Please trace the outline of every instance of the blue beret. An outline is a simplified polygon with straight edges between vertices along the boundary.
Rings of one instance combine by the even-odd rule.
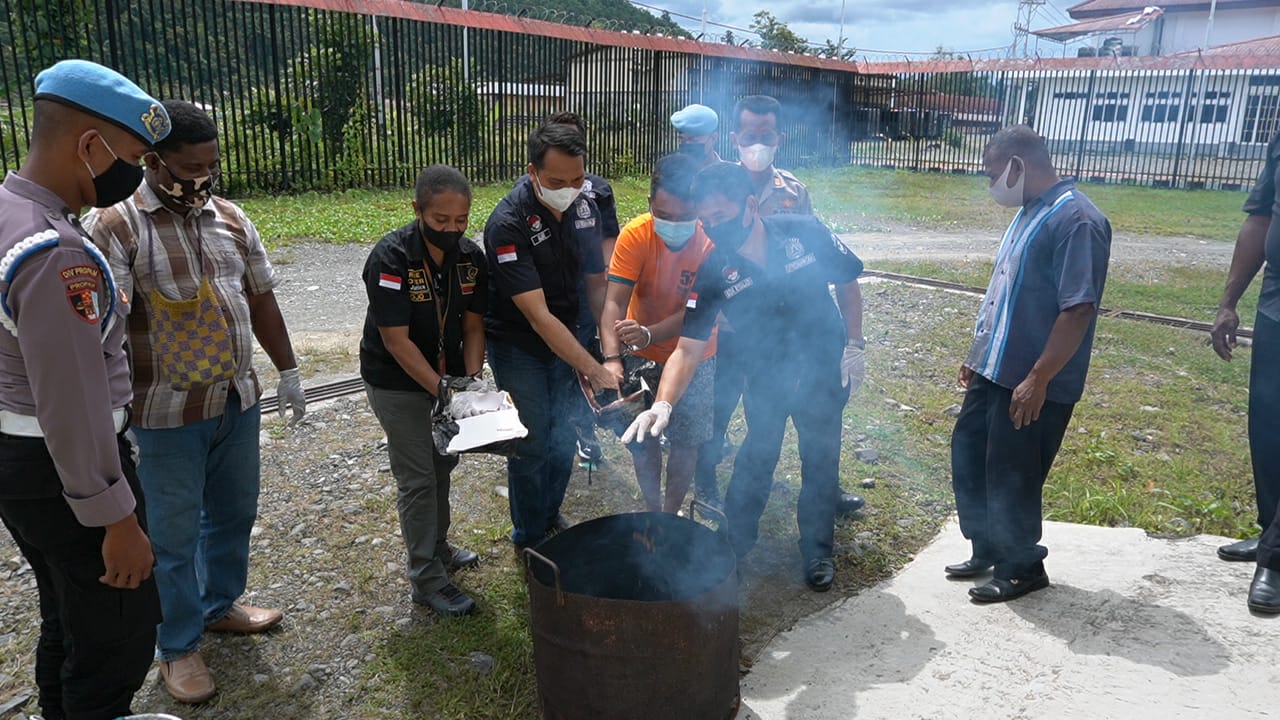
[[[56,101],[113,123],[130,132],[149,145],[159,141],[167,136],[171,127],[168,115],[161,103],[147,94],[131,81],[116,71],[92,62],[81,60],[64,60],[38,74],[35,81],[35,99]]]
[[[677,132],[694,136],[708,135],[716,131],[718,127],[718,117],[715,111],[708,107],[700,104],[691,104],[671,115],[670,122]]]

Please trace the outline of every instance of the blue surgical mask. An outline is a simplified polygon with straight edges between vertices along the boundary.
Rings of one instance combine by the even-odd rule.
[[[653,218],[655,231],[670,251],[677,252],[685,247],[696,230],[697,221],[670,221],[656,217]]]

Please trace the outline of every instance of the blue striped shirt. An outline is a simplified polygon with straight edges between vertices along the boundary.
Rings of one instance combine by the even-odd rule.
[[[1072,181],[1061,181],[1022,208],[1007,229],[996,256],[992,276],[977,318],[973,343],[964,365],[995,384],[1012,389],[1025,379],[1044,350],[1057,316],[1064,310],[1086,303],[1100,304],[1108,266],[1111,234],[1109,221]],[[1095,319],[1074,356],[1048,385],[1047,400],[1061,403],[1076,403],[1082,395],[1096,323]]]

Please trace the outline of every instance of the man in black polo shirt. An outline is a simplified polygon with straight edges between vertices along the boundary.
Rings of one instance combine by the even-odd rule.
[[[397,510],[408,555],[407,569],[414,601],[445,615],[464,615],[474,610],[475,602],[452,583],[447,573],[477,563],[476,553],[451,546],[446,540],[450,521],[449,497],[450,475],[458,460],[434,451],[430,420],[436,398],[443,393],[443,376],[475,376],[482,370],[485,348],[483,316],[487,299],[487,270],[483,250],[462,236],[467,227],[472,194],[466,177],[451,167],[436,165],[425,169],[416,182],[415,221],[387,235],[371,251],[363,272],[369,303],[360,351],[361,373],[371,405],[387,436],[389,458],[398,488]]]
[[[805,214],[761,217],[750,176],[742,166],[724,163],[703,169],[696,177],[693,192],[704,229],[716,246],[700,268],[686,309],[682,337],[665,367],[654,406],[640,415],[623,437],[623,442],[659,436],[668,423],[673,406],[688,386],[719,313],[742,332],[757,351],[741,356],[747,379],[743,397],[748,433],[736,458],[724,505],[728,537],[739,557],[749,551],[757,540],[759,519],[767,503],[788,417],[792,419],[799,439],[802,479],[797,515],[806,582],[813,591],[828,591],[834,580],[833,550],[843,410],[850,394],[861,385],[865,371],[861,296],[857,281],[863,263],[817,219]],[[835,286],[835,303],[829,287]]]
[[[487,222],[484,236],[486,257],[491,279],[485,326],[490,364],[500,387],[511,394],[529,435],[519,442],[516,455],[508,459],[508,482],[513,542],[519,547],[535,545],[559,525],[560,508],[572,470],[576,439],[573,419],[579,395],[573,370],[581,371],[596,389],[617,389],[620,379],[597,362],[575,337],[580,302],[579,281],[584,274],[588,285],[604,281],[605,269],[598,234],[584,231],[601,226],[593,203],[580,196],[585,180],[586,141],[574,127],[549,123],[530,134],[528,173],[498,205]]]

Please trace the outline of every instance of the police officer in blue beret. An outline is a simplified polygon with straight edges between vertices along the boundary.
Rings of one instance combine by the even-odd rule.
[[[139,161],[151,145],[167,135],[170,121],[162,105],[120,74],[89,61],[69,60],[55,65],[36,76],[30,152],[18,171],[6,176],[0,192],[0,374],[0,518],[35,573],[42,621],[36,654],[36,678],[42,715],[47,719],[107,720],[127,715],[152,661],[160,607],[152,572],[153,561],[128,427],[128,408],[132,395],[124,343],[129,299],[119,294],[108,264],[83,231],[78,215],[86,206],[106,207],[128,197],[143,179]]]
[[[719,119],[717,113],[709,107],[699,104],[691,104],[671,115],[670,122],[678,134],[679,142],[679,152],[691,156],[700,163],[700,167],[707,167],[722,161],[715,148],[719,140]]]

